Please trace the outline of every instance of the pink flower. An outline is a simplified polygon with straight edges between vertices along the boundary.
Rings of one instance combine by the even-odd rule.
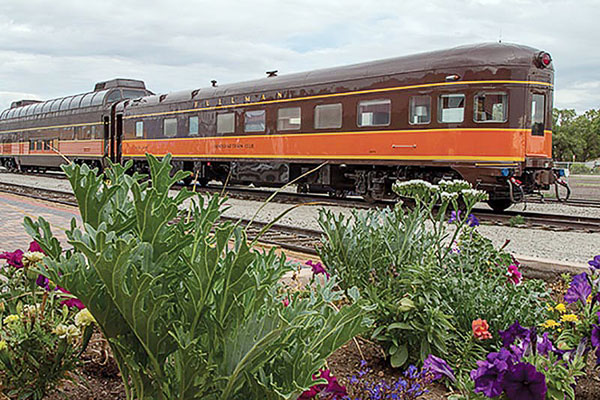
[[[13,252],[8,252],[0,253],[0,259],[5,259],[7,263],[8,264],[16,268],[23,268],[23,262],[22,264],[23,255],[23,251],[19,249]]]
[[[518,270],[518,266],[513,264],[508,266],[507,270],[507,274],[508,278],[513,284],[518,285],[521,283],[522,279],[522,273]]]
[[[73,297],[69,297],[67,298],[61,302],[61,305],[65,305],[70,308],[76,307],[77,308],[81,310],[82,309],[86,308],[84,304],[78,299]],[[70,294],[70,292],[65,289],[61,287],[57,287],[57,291],[58,290],[66,294]]]
[[[46,254],[41,247],[36,241],[32,241],[29,246],[29,251],[32,252],[39,252],[45,254]]]
[[[313,375],[313,380],[321,378],[326,380],[328,384],[318,384],[313,386],[308,390],[302,393],[298,399],[299,400],[304,400],[322,398],[326,398],[334,400],[337,399],[341,399],[345,396],[347,396],[347,392],[345,387],[340,385],[335,377],[330,375],[330,369],[321,369],[318,375]]]
[[[288,307],[290,303],[290,301],[288,297],[285,297],[282,301],[283,305],[286,307]]]
[[[326,270],[323,265],[319,262],[314,263],[314,262],[310,260],[305,263],[305,264],[311,266],[312,271],[314,275],[323,274],[329,279],[330,275]]]

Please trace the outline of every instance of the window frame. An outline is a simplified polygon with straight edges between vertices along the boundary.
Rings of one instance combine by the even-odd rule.
[[[464,123],[465,119],[465,113],[467,106],[467,96],[463,93],[448,93],[446,94],[440,94],[438,97],[437,120],[438,123],[445,124],[459,124]],[[442,121],[443,116],[443,112],[444,108],[442,106],[442,99],[446,97],[459,97],[459,96],[463,98],[462,117],[461,121]],[[450,109],[455,109],[453,108],[447,108]]]
[[[531,121],[530,131],[532,136],[537,136],[541,137],[545,136],[546,117],[546,93],[532,92],[531,95],[531,113],[530,117]],[[534,124],[534,119],[533,121],[534,116],[533,111],[534,97],[538,96],[543,99],[542,116],[542,121]],[[534,130],[534,126],[541,123],[541,130]]]
[[[236,129],[236,113],[232,111],[232,112],[221,113],[217,113],[216,118],[216,134],[219,135],[224,135],[228,134],[235,133]],[[222,131],[222,133],[219,129],[219,120],[225,117],[232,116],[232,119],[231,130]]]
[[[138,138],[143,138],[144,136],[144,121],[142,120],[137,120],[135,124],[135,137]]]
[[[432,98],[431,94],[416,94],[418,95],[413,95],[409,97],[409,106],[408,119],[409,125],[427,125],[431,123],[432,119]],[[419,97],[427,97],[429,101],[428,106],[428,121],[426,122],[412,122],[411,116],[412,118],[413,114],[413,99],[414,99]]]
[[[341,102],[335,103],[321,104],[315,105],[313,111],[314,115],[314,119],[313,123],[314,129],[318,129],[322,130],[327,129],[340,129],[343,125],[343,106]],[[339,126],[332,126],[320,127],[317,123],[318,119],[317,114],[318,116],[318,109],[323,109],[327,107],[335,107],[339,106],[340,111],[339,114]]]
[[[277,113],[277,131],[293,131],[300,130],[302,125],[302,107],[298,106],[296,107],[288,107],[278,108]],[[300,121],[297,125],[297,127],[289,128],[280,128],[280,121],[283,121],[280,116],[280,112],[284,110],[298,110],[298,114]],[[287,118],[288,121],[291,118]]]
[[[195,116],[189,116],[188,119],[188,136],[199,136],[199,129],[200,119],[198,115],[193,115]],[[191,130],[192,124],[192,122],[191,124],[193,117],[196,121],[195,126],[196,126],[196,130],[194,131]]]
[[[382,98],[380,99],[362,100],[357,103],[357,126],[361,128],[364,127],[382,127],[391,125],[392,109],[392,104],[391,99]],[[361,117],[363,113],[360,112],[360,108],[363,103],[375,103],[378,102],[387,102],[387,105],[389,105],[388,120],[387,124],[377,124],[361,125]]]
[[[177,117],[173,117],[171,118],[163,118],[162,123],[162,137],[173,138],[177,137],[178,129],[178,119]],[[172,123],[174,120],[175,126],[175,130],[173,135],[167,135],[167,123]]]
[[[509,97],[507,92],[495,91],[488,92],[486,91],[482,91],[476,93],[473,97],[473,121],[476,123],[505,123],[508,121],[508,117],[509,109],[508,111],[509,103]],[[482,95],[502,95],[506,101],[505,104],[503,101],[503,115],[504,119],[502,121],[496,120],[488,120],[484,121],[476,119],[478,111],[477,110],[477,98]]]

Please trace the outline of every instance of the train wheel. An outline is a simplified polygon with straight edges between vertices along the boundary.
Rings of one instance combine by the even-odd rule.
[[[504,211],[513,204],[510,199],[491,199],[487,201],[487,203],[495,212],[499,212],[499,213]]]

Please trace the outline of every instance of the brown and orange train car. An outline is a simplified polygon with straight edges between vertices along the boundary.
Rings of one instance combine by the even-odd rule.
[[[223,85],[159,95],[149,95],[140,81],[118,80],[102,83],[95,93],[105,92],[96,109],[65,106],[68,113],[60,117],[64,101],[52,100],[48,113],[37,117],[36,110],[46,106],[17,104],[0,115],[1,160],[4,165],[13,168],[53,168],[63,161],[55,149],[69,158],[97,162],[104,156],[117,161],[132,159],[137,170],[145,170],[144,153],[162,156],[171,152],[179,168],[198,171],[201,183],[213,179],[260,185],[282,185],[322,163],[327,165],[300,181],[299,190],[340,195],[352,193],[375,199],[391,196],[391,185],[394,181],[419,178],[434,182],[443,179],[462,178],[490,193],[490,205],[496,209],[504,209],[528,194],[547,188],[555,181],[552,159],[552,131],[553,69],[549,54],[526,46],[495,43],[468,46],[348,66],[280,76],[272,71],[267,78],[237,84]],[[145,96],[126,100],[125,90],[136,90]],[[122,91],[119,98],[110,99],[110,88]],[[72,133],[63,136],[61,129]]]

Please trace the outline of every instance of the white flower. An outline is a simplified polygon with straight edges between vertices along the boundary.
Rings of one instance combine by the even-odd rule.
[[[75,324],[79,327],[85,327],[95,322],[94,318],[87,308],[85,308],[78,312],[75,316]]]

